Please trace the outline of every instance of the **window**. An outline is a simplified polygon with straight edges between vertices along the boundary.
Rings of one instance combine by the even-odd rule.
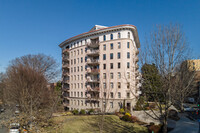
[[[85,57],[85,62],[87,62],[87,57]]]
[[[103,79],[106,79],[106,73],[103,73]]]
[[[83,66],[81,66],[81,71],[83,71]]]
[[[118,81],[117,85],[120,90],[121,87],[121,83],[119,82]]]
[[[78,93],[78,98],[79,96],[79,91]]]
[[[113,92],[111,92],[110,95],[111,98],[113,98]]]
[[[83,106],[83,101],[81,99],[81,106]]]
[[[81,83],[81,87],[83,90],[83,83]]]
[[[118,42],[118,49],[121,49],[121,44],[122,43]]]
[[[76,72],[76,67],[74,67],[74,72]]]
[[[121,98],[121,94],[122,93],[118,92],[118,98]]]
[[[110,53],[110,59],[113,59],[113,53]]]
[[[114,75],[113,77],[113,73],[110,73],[110,78],[113,79]]]
[[[110,63],[110,69],[113,69],[113,63]]]
[[[78,61],[79,64],[79,58],[77,59]]]
[[[71,84],[71,88],[73,89],[73,84]]]
[[[106,69],[106,64],[103,64],[103,69]]]
[[[71,60],[71,65],[73,65],[73,60]]]
[[[106,44],[103,45],[103,50],[106,50]]]
[[[76,51],[74,51],[74,57],[76,55]]]
[[[103,83],[103,88],[106,89],[106,83]]]
[[[76,84],[74,84],[74,88],[76,89]]]
[[[113,43],[110,44],[110,49],[113,49]]]
[[[127,62],[127,68],[130,68],[130,62]]]
[[[121,79],[121,74],[122,73],[118,72],[118,79]]]
[[[71,52],[71,56],[73,56],[73,52]]]
[[[81,49],[81,54],[83,54],[83,49]]]
[[[128,81],[127,85],[127,89],[130,89],[130,83]]]
[[[78,56],[79,54],[79,50],[77,50]]]
[[[106,92],[104,92],[104,98],[106,98]]]
[[[117,58],[120,59],[121,57],[121,55],[119,51],[117,54]]]
[[[130,38],[130,33],[129,31],[127,37]]]
[[[106,60],[106,54],[103,54],[103,60]]]
[[[76,75],[74,75],[74,80],[76,80]]]
[[[74,97],[76,97],[76,92],[74,92]]]
[[[113,89],[114,87],[113,82],[110,83],[110,88]]]
[[[106,35],[103,36],[104,41],[106,41]]]
[[[127,48],[130,48],[130,42],[127,42]]]
[[[127,58],[130,59],[130,52],[127,52]]]
[[[71,92],[71,97],[73,97],[73,92]]]
[[[113,34],[110,35],[110,40],[113,40]]]
[[[71,72],[73,73],[73,68],[71,68]]]
[[[78,78],[79,81],[79,75],[77,76]],[[79,87],[78,86],[78,88],[79,88]]]
[[[76,59],[74,59],[74,64],[76,64]]]
[[[121,35],[119,31],[118,36],[118,38],[121,38]]]
[[[118,63],[118,68],[122,67],[121,66],[121,63]]]
[[[127,98],[130,98],[130,94],[131,93],[127,92]]]
[[[83,80],[83,75],[81,75],[81,80]]]
[[[81,97],[83,97],[83,92],[81,92]]]
[[[130,72],[127,72],[127,78],[130,79]]]
[[[110,107],[113,108],[113,102],[110,102]]]
[[[79,72],[79,67],[77,67],[77,71]]]
[[[71,76],[71,81],[73,81],[73,76]]]

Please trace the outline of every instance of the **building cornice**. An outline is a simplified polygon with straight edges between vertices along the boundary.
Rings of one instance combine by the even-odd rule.
[[[70,38],[64,41],[59,45],[61,48],[66,44],[68,44],[76,40],[87,37],[100,34],[103,33],[109,32],[111,31],[115,31],[128,29],[132,30],[134,37],[134,39],[136,43],[137,48],[141,47],[140,46],[140,43],[137,30],[136,26],[127,24],[123,25],[121,25],[109,27],[104,28],[97,30],[95,30],[83,33],[76,36]]]

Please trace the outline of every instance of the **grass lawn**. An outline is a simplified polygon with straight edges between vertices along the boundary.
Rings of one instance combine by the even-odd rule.
[[[100,131],[99,124],[102,119],[102,116],[95,115],[77,116],[63,116],[51,118],[53,122],[57,127],[58,128],[52,127],[45,128],[45,132],[54,133],[99,133]],[[131,123],[125,122],[119,119],[117,116],[113,115],[106,115],[104,121],[103,133],[148,133],[147,128],[139,125],[136,123]]]

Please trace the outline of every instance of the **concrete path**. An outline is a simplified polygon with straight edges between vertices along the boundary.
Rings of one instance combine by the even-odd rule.
[[[176,127],[171,131],[168,133],[198,133],[199,127],[199,123],[197,121],[193,121],[188,118],[187,118],[185,114],[179,114],[180,120],[176,122]]]

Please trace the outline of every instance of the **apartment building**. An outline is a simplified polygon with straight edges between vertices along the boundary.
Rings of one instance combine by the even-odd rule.
[[[62,50],[62,80],[63,100],[63,104],[66,110],[83,109],[90,109],[92,108],[101,111],[112,112],[117,111],[122,108],[123,104],[130,110],[132,110],[136,102],[135,97],[139,95],[138,92],[140,86],[139,79],[139,67],[137,63],[138,61],[138,57],[140,44],[136,27],[132,25],[121,25],[110,27],[95,25],[89,32],[83,33],[68,39],[63,42],[59,45]]]

